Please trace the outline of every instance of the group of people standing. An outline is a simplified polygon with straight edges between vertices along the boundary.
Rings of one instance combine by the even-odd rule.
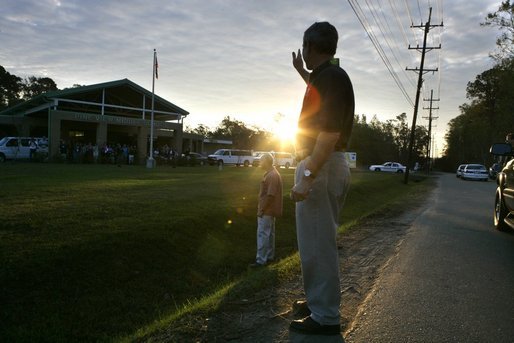
[[[75,142],[67,142],[61,139],[59,149],[61,160],[73,163],[91,163],[114,164],[130,164],[134,163],[137,150],[136,146],[130,146],[127,144],[113,143],[106,143],[101,145],[89,143]]]
[[[305,298],[295,301],[296,310],[304,316],[290,322],[290,330],[307,335],[340,335],[340,293],[339,260],[336,239],[341,211],[349,189],[350,179],[350,170],[344,154],[352,131],[355,105],[353,88],[349,77],[334,57],[337,48],[338,34],[334,26],[327,22],[316,22],[304,32],[302,51],[292,52],[292,61],[293,65],[307,85],[298,124],[298,133],[296,143],[296,152],[298,163],[295,175],[294,186],[290,192],[290,197],[295,203],[297,239],[300,257]],[[273,261],[275,257],[275,220],[282,215],[282,180],[278,171],[273,165],[273,156],[264,154],[261,158],[261,166],[265,171],[260,187],[257,217],[257,249],[256,260],[251,267],[261,267]]]

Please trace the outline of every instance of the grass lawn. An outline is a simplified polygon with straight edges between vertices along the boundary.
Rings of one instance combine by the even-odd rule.
[[[220,172],[216,167],[158,168],[151,170],[136,166],[35,164],[25,163],[0,163],[0,327],[1,341],[111,341],[131,334],[175,313],[196,299],[224,288],[247,274],[247,265],[255,258],[256,213],[257,195],[262,169],[226,167]],[[400,175],[360,172],[352,174],[352,186],[343,217],[345,224],[353,221],[383,205],[406,196],[421,184],[414,183],[404,186]],[[294,171],[281,169],[284,183],[284,217],[278,221],[276,242],[278,258],[287,258],[297,250],[294,226],[294,204],[286,196],[292,185]]]

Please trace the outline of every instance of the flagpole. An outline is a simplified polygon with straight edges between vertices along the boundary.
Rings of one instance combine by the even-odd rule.
[[[147,161],[147,168],[154,168],[155,166],[155,161],[153,157],[153,147],[154,125],[154,109],[155,91],[155,87],[156,65],[156,49],[154,49],[153,60],[152,83],[152,90],[151,109],[151,113],[150,136],[150,150],[149,157]]]

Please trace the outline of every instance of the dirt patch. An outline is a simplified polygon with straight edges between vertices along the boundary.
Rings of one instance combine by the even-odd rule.
[[[187,316],[171,327],[151,337],[150,341],[169,342],[273,342],[308,341],[309,337],[290,337],[288,327],[291,320],[296,318],[290,307],[295,300],[304,299],[301,274],[293,279],[272,288],[266,289],[242,299],[236,299],[224,304],[220,310],[206,318]],[[398,250],[410,225],[423,209],[420,205],[424,202],[418,198],[407,205],[396,206],[392,209],[383,210],[361,221],[350,230],[339,237],[338,242],[341,271],[341,323],[343,332],[350,330],[352,322],[358,311],[359,307],[371,290],[381,270]],[[191,335],[192,327],[198,328],[196,335]],[[339,336],[339,341],[344,341]]]

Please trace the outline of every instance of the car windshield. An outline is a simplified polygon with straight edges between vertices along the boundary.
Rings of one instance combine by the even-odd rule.
[[[8,139],[8,137],[2,137],[4,138],[0,139],[0,145],[6,144],[5,143]]]
[[[213,155],[223,155],[224,150],[222,149],[218,149],[220,150],[215,151]]]
[[[465,168],[468,170],[486,170],[485,166],[481,165],[469,165]]]

